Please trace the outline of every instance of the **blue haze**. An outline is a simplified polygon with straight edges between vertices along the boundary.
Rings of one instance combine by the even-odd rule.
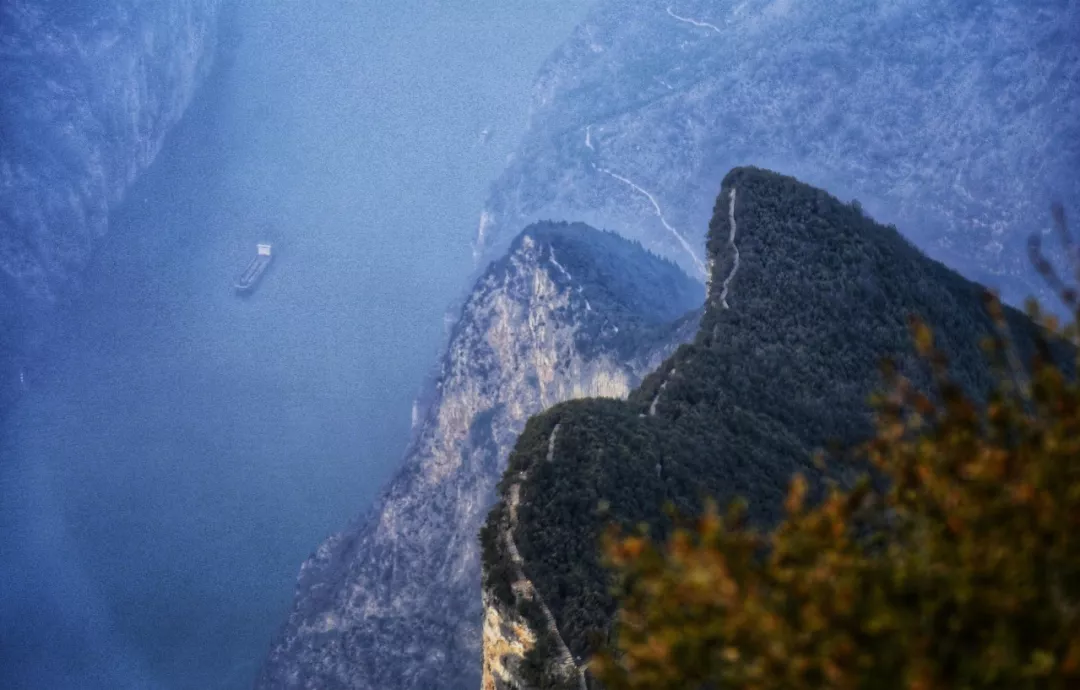
[[[27,375],[27,391],[0,433],[0,675],[3,688],[248,688],[273,633],[286,614],[298,565],[319,541],[366,507],[396,465],[410,430],[410,403],[439,348],[445,310],[472,268],[469,244],[487,188],[524,129],[534,68],[585,13],[585,0],[480,0],[476,2],[247,2],[239,8],[236,60],[213,75],[147,175],[132,188],[86,274],[81,294],[65,306],[46,366]],[[273,241],[278,257],[252,299],[236,299],[230,285],[261,240]]]

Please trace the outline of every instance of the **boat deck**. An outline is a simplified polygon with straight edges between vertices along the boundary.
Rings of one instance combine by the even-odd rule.
[[[271,249],[270,245],[260,244],[256,255],[236,281],[235,287],[238,292],[244,293],[252,291],[272,261]]]

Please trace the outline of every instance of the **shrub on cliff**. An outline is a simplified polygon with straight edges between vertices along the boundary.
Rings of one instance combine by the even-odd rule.
[[[887,366],[885,393],[875,401],[875,434],[859,453],[874,475],[846,487],[833,486],[824,501],[808,506],[806,481],[797,476],[791,483],[784,520],[768,534],[748,527],[738,503],[723,518],[713,505],[693,526],[678,530],[662,545],[641,536],[607,535],[604,551],[620,582],[616,644],[592,660],[591,671],[609,690],[711,688],[799,689],[1080,688],[1080,389],[1073,368],[1059,366],[1050,339],[1079,344],[1077,320],[1065,329],[1031,309],[1048,330],[1031,361],[1023,367],[1010,343],[999,303],[989,295],[986,302],[1000,329],[985,345],[999,378],[990,396],[978,403],[954,381],[928,327],[913,318],[912,329],[918,351],[933,375],[933,392],[924,393]],[[1078,318],[1077,292],[1060,281],[1033,241],[1033,258]],[[1080,279],[1080,259],[1057,206],[1054,219]]]

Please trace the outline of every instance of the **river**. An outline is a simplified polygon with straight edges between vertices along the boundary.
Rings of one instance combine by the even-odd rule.
[[[67,305],[46,366],[27,375],[27,391],[0,433],[0,668],[6,689],[248,688],[289,606],[298,566],[319,541],[364,510],[397,465],[409,434],[411,402],[438,353],[447,307],[472,269],[470,243],[487,188],[525,128],[532,79],[541,61],[585,14],[585,0],[476,0],[472,2],[248,2],[239,5],[235,58],[211,78],[149,172],[132,189],[90,267],[81,294]],[[275,260],[256,293],[246,300],[234,296],[231,283],[262,240],[274,243]]]

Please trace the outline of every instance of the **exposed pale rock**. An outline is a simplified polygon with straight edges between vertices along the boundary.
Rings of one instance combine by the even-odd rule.
[[[616,237],[580,226],[528,229],[505,257],[492,265],[477,281],[451,337],[436,386],[436,399],[424,416],[401,469],[366,518],[323,544],[301,569],[294,608],[260,676],[258,688],[380,688],[476,688],[481,678],[481,628],[506,629],[506,649],[526,649],[532,637],[514,618],[482,609],[477,532],[491,505],[511,447],[529,416],[563,400],[589,396],[624,397],[639,380],[697,328],[693,317],[664,326],[664,317],[701,304],[701,288],[674,267]],[[661,284],[638,287],[672,296],[668,315],[646,314],[623,308],[608,288],[578,281],[555,256],[568,238],[589,235],[618,246],[644,265],[660,267]],[[628,345],[627,335],[641,330],[641,342]],[[601,247],[597,264],[613,261]],[[492,659],[492,672],[498,674],[498,659]]]

